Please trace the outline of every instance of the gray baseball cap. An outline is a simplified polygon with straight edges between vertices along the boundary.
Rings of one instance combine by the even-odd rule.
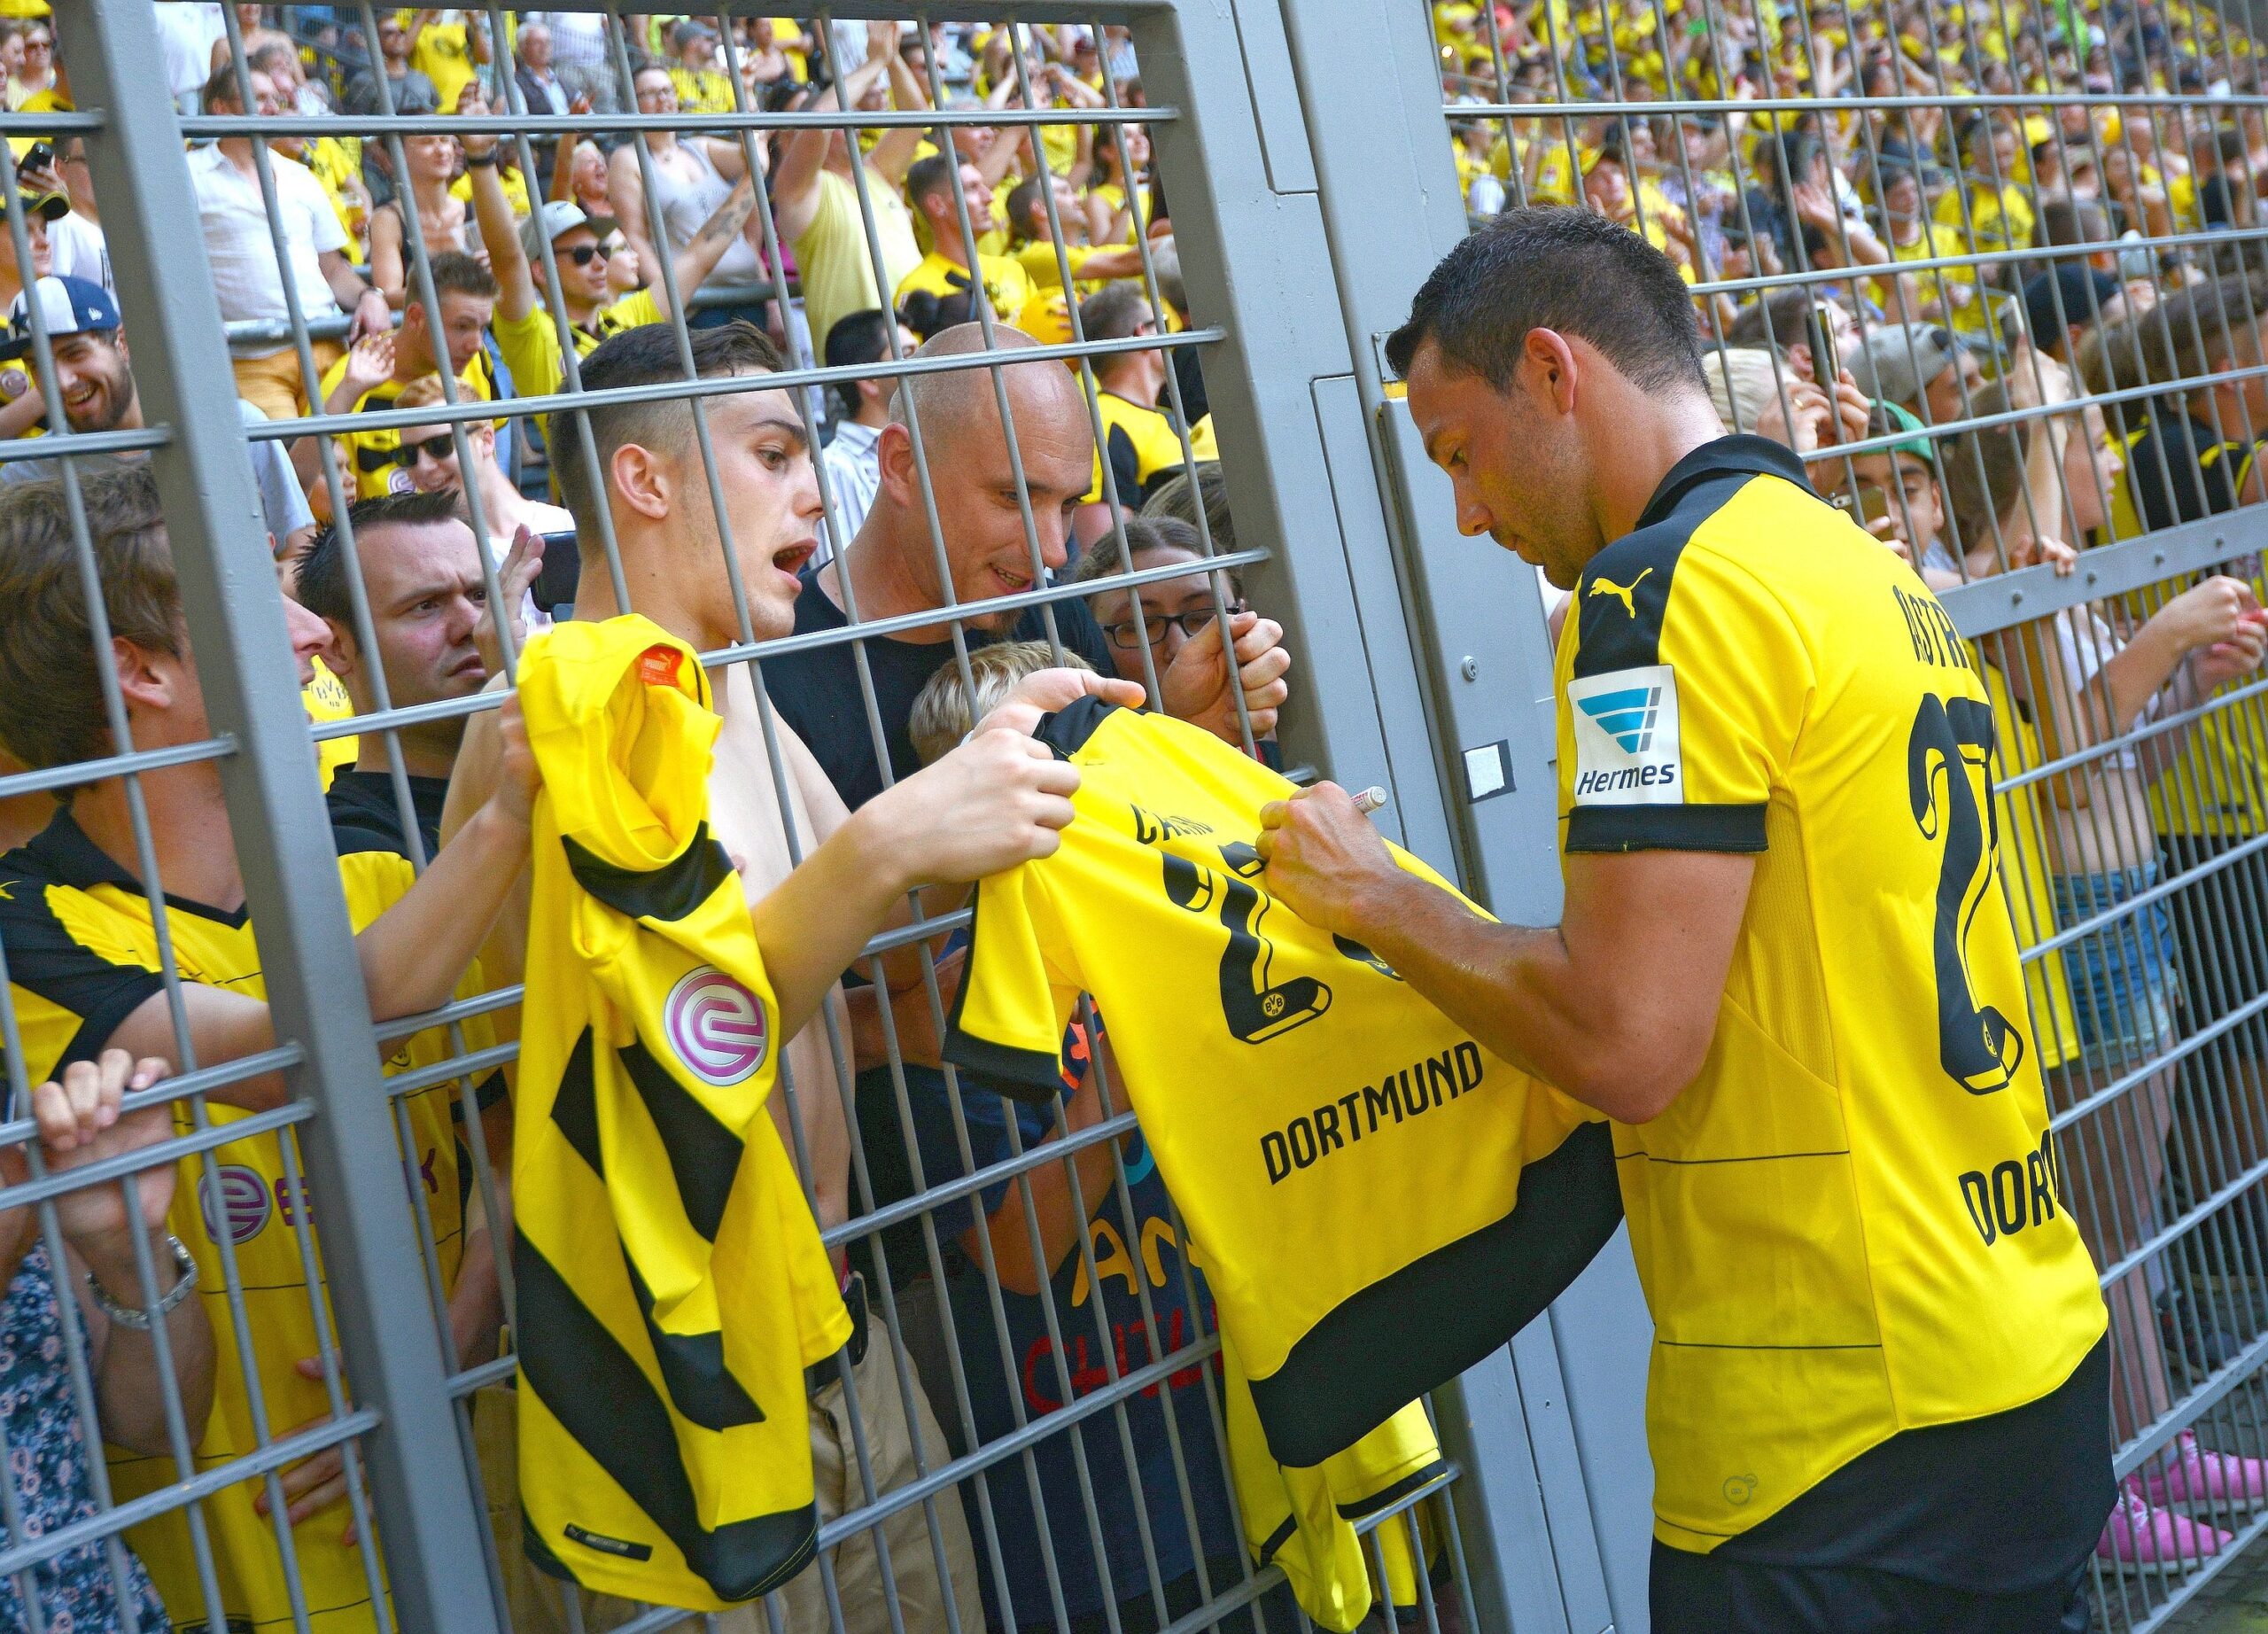
[[[591,215],[571,200],[555,199],[547,201],[521,225],[522,245],[532,269],[540,268],[542,245],[578,227],[587,227],[602,240],[619,227],[615,218]]]
[[[1961,336],[1942,324],[1913,323],[1885,325],[1870,332],[1859,353],[1844,360],[1860,390],[1870,398],[1903,403],[1918,401],[1930,385],[1964,352],[1990,351],[1990,342]]]

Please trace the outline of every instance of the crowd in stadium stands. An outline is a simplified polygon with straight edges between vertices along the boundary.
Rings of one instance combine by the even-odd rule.
[[[743,669],[717,674],[725,714],[712,816],[754,899],[816,846],[914,843],[914,783],[937,813],[994,797],[971,725],[1068,700],[1064,688],[1138,685],[1161,707],[1266,755],[1289,694],[1281,630],[1202,564],[1237,544],[1196,350],[1118,350],[1082,377],[1053,362],[515,414],[510,400],[757,373],[787,358],[858,368],[1189,326],[1192,309],[1146,132],[1136,122],[610,131],[626,113],[1141,108],[1143,85],[1125,33],[564,12],[167,4],[158,7],[170,95],[183,113],[301,116],[325,131],[193,144],[187,158],[245,422],[434,407],[431,424],[250,442],[309,712],[319,721],[464,699],[553,618],[638,610],[701,649],[810,634],[1035,589],[1040,569],[1096,587],[965,617],[976,698],[943,626],[798,649],[764,665],[777,759]],[[2255,41],[2193,0],[2088,0],[2012,12],[1915,1],[1442,0],[1432,8],[1456,168],[1475,224],[1511,206],[1584,206],[1629,224],[1690,281],[1727,427],[1798,450],[1825,493],[1937,589],[2041,564],[2067,575],[2091,547],[2268,499],[2268,256],[2257,237],[2268,132]],[[2268,903],[2268,748],[2234,717],[2195,717],[2216,691],[2253,678],[2268,650],[2256,560],[2017,626],[1954,659],[1987,675],[1999,723],[2000,852],[2059,1108],[2139,1070],[2138,1129],[2067,1138],[2074,1202],[2100,1264],[2132,1257],[2186,1207],[2268,1155],[2264,956],[2150,887],[2185,872]],[[821,1513],[830,1519],[1201,1337],[1212,1322],[1136,1132],[855,1241],[840,1266],[858,1323],[847,1369],[813,1369],[810,1408]],[[1239,1576],[1240,1551],[1200,1366],[977,1478],[933,1514],[912,1505],[836,1552],[846,1626],[1156,1628]],[[138,1187],[138,1224],[112,1188],[75,1194],[50,1241],[28,1210],[1,1216],[0,1406],[28,1529],[95,1513],[97,1484],[57,1334],[75,1302],[113,1453],[168,1451],[146,1307],[162,1304],[178,1410],[204,1453],[253,1445],[234,1350],[214,1346],[228,1319],[209,1203],[174,1205],[169,1168]],[[118,679],[105,690],[80,587],[58,461],[0,463],[0,772],[97,758],[121,708],[137,750],[206,735],[145,453],[80,455]],[[341,855],[413,859],[426,869],[352,899],[373,1010],[383,1020],[517,978],[517,951],[490,876],[524,842],[531,776],[510,714],[420,716],[320,751]],[[928,973],[908,952],[883,960],[785,1051],[802,1127],[793,1145],[828,1227],[1061,1138],[1122,1109],[1103,1018],[1074,1024],[1052,1108],[1014,1104],[947,1077]],[[12,139],[22,239],[0,235],[0,439],[144,424],[123,310],[76,136]],[[41,1058],[36,1148],[50,1171],[138,1149],[175,1128],[163,1111],[119,1112],[179,1062],[165,995],[131,950],[0,916],[19,1018],[31,1007],[70,1023]],[[118,780],[0,799],[0,899],[12,876],[135,892],[136,819]],[[2198,1375],[2254,1342],[2140,1268],[2111,1288],[2122,1436],[2146,1429]],[[229,922],[245,899],[211,759],[152,768],[140,780],[175,914]],[[2268,1494],[2268,1469],[2187,1438],[2129,1481],[2105,1560],[2193,1568],[2227,1545],[2180,1510],[2210,1481]],[[191,1556],[128,1534],[149,1564],[91,1544],[35,1574],[48,1627],[206,1614]],[[243,1487],[298,1522],[299,1569],[353,1559],[338,1449]],[[10,110],[68,110],[71,18],[0,15]],[[502,1319],[490,1223],[468,1218],[448,1312],[459,1366],[497,1353]],[[185,972],[198,1065],[270,1042],[264,1003]],[[257,1601],[277,1537],[261,1524],[214,1532],[224,1583]],[[492,1508],[510,1514],[510,1389],[475,1401]],[[525,1569],[516,1524],[498,1533],[516,1618],[561,1627],[557,1583]],[[2166,1050],[2235,1016],[2218,1100]],[[295,1350],[265,1410],[278,1429],[330,1412]],[[583,122],[526,138],[448,126],[492,113]],[[819,1574],[787,1588],[790,1628],[826,1622]],[[2180,93],[2186,100],[2025,105],[2049,93]],[[488,1152],[509,1150],[509,1106],[480,1099]],[[216,1092],[232,1109],[272,1104],[274,1076]],[[27,299],[52,339],[53,379],[33,354]],[[428,128],[377,137],[355,122],[417,115]],[[935,982],[950,1003],[959,949],[940,944]],[[582,1626],[610,1627],[630,1608],[591,1602]]]

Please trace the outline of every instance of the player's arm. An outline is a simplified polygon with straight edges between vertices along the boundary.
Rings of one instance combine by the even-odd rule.
[[[493,791],[443,846],[413,887],[354,938],[372,1018],[380,1023],[431,1009],[448,1001],[517,881],[528,855],[530,813],[537,776],[515,702],[498,712],[499,751]],[[182,989],[183,1019],[199,1066],[211,1066],[272,1047],[276,1040],[269,1007],[262,1000],[220,988],[186,984]],[[110,1035],[105,1047],[174,1062],[177,1054],[172,1014],[163,991],[151,993]],[[269,1072],[214,1092],[222,1102],[258,1110],[282,1103],[285,1095],[282,1075]]]
[[[1565,856],[1565,908],[1559,927],[1538,930],[1483,920],[1456,898],[1397,866],[1375,829],[1340,788],[1324,782],[1263,809],[1259,851],[1268,860],[1269,890],[1306,920],[1369,946],[1419,992],[1492,1051],[1616,1120],[1641,1124],[1665,1112],[1704,1065],[1744,910],[1755,859],[1750,853],[1658,850]]]

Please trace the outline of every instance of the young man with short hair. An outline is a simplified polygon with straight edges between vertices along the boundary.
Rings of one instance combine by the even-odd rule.
[[[390,408],[410,382],[445,369],[462,379],[480,401],[494,401],[497,385],[481,339],[496,307],[499,289],[493,275],[470,255],[453,251],[432,256],[429,266],[439,315],[427,311],[421,280],[412,282],[398,332],[341,356],[322,377],[323,413],[336,415]],[[346,451],[357,499],[408,491],[411,484],[398,458],[401,444],[398,429],[374,428],[346,432],[338,440]]]
[[[383,674],[386,706],[399,710],[466,696],[479,691],[501,667],[478,547],[453,492],[389,495],[357,502],[346,513],[377,649],[367,654],[358,636],[343,533],[335,524],[317,535],[298,559],[296,599],[325,623],[330,634],[329,666],[346,686],[358,717],[379,708],[378,675]],[[327,797],[334,827],[408,856],[410,852],[396,801],[384,734],[363,734],[355,766],[336,771]],[[463,716],[451,716],[401,727],[395,733],[426,860],[437,853],[443,804],[464,728]],[[531,576],[523,564],[508,560],[498,571],[508,596]]]
[[[739,865],[774,987],[816,982],[835,1027],[853,1027],[835,983],[870,936],[902,915],[912,887],[972,880],[1052,848],[1076,775],[1020,731],[990,729],[855,813],[848,811],[783,716],[769,738],[748,668],[735,664],[718,675],[714,696],[723,720],[709,781],[711,828]],[[587,435],[604,487],[594,488],[584,457],[563,449],[561,483],[585,556],[576,616],[597,619],[635,610],[702,651],[788,635],[821,513],[805,429],[788,392],[759,387],[703,400],[726,513],[718,516],[687,402],[679,400],[580,410],[561,436]],[[919,1387],[901,1394],[883,1291],[867,1286],[839,1255],[836,1263],[858,1331],[847,1349],[850,1386],[834,1362],[815,1366],[809,1381],[812,1444],[821,1523],[863,1504],[861,1465],[884,1494],[943,1463],[946,1443]],[[860,1633],[944,1627],[950,1601],[964,1630],[983,1625],[975,1558],[957,1497],[909,1506],[835,1550],[832,1575],[847,1627]],[[804,1177],[823,1230],[850,1218],[849,1087],[836,1077],[824,1015],[788,1039],[781,1093],[768,1102],[788,1149],[809,1160]],[[583,378],[594,392],[683,379],[675,333],[649,325],[617,335],[592,354]],[[781,367],[776,350],[753,326],[738,323],[690,335],[698,377],[761,377]],[[468,728],[443,830],[484,798],[495,739],[485,716]],[[1118,683],[1051,671],[1019,699],[1020,721],[1092,690],[1123,700]],[[820,1572],[807,1569],[782,1589],[791,1628],[828,1623]],[[508,914],[491,951],[490,972],[517,977],[524,926]],[[616,1627],[631,1614],[624,1602],[585,1597],[593,1627]],[[908,951],[882,962],[894,984],[918,987],[919,967]],[[758,1634],[766,1615],[752,1606],[720,1619],[731,1634]],[[630,605],[619,604],[602,542],[610,527]],[[874,1532],[886,1550],[898,1615],[885,1598]],[[737,601],[723,560],[728,539],[746,599]],[[787,781],[774,782],[771,744],[775,740]]]
[[[1092,360],[1104,443],[1098,448],[1091,486],[1083,499],[1076,524],[1082,541],[1091,541],[1108,532],[1115,521],[1104,487],[1104,463],[1107,463],[1118,506],[1125,512],[1138,511],[1157,483],[1181,470],[1182,445],[1171,417],[1156,405],[1169,369],[1162,348],[1109,354]],[[1158,326],[1142,287],[1128,281],[1109,284],[1081,303],[1081,325],[1087,341],[1116,340],[1156,334]]]
[[[911,166],[905,181],[908,200],[928,227],[933,246],[928,254],[895,285],[892,306],[903,313],[910,298],[919,292],[941,300],[972,290],[972,266],[976,268],[996,324],[1015,328],[1035,293],[1024,268],[1012,258],[974,252],[963,233],[954,181],[957,173],[967,213],[969,234],[980,240],[998,228],[992,206],[992,191],[977,167],[950,153],[932,155]]]

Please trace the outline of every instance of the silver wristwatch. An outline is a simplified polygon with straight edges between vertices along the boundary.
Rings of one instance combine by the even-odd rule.
[[[144,1310],[120,1305],[91,1272],[87,1272],[86,1280],[93,1299],[114,1326],[137,1331],[146,1331],[172,1312],[198,1285],[198,1264],[179,1238],[168,1233],[166,1240],[177,1275],[176,1282],[154,1308]]]

